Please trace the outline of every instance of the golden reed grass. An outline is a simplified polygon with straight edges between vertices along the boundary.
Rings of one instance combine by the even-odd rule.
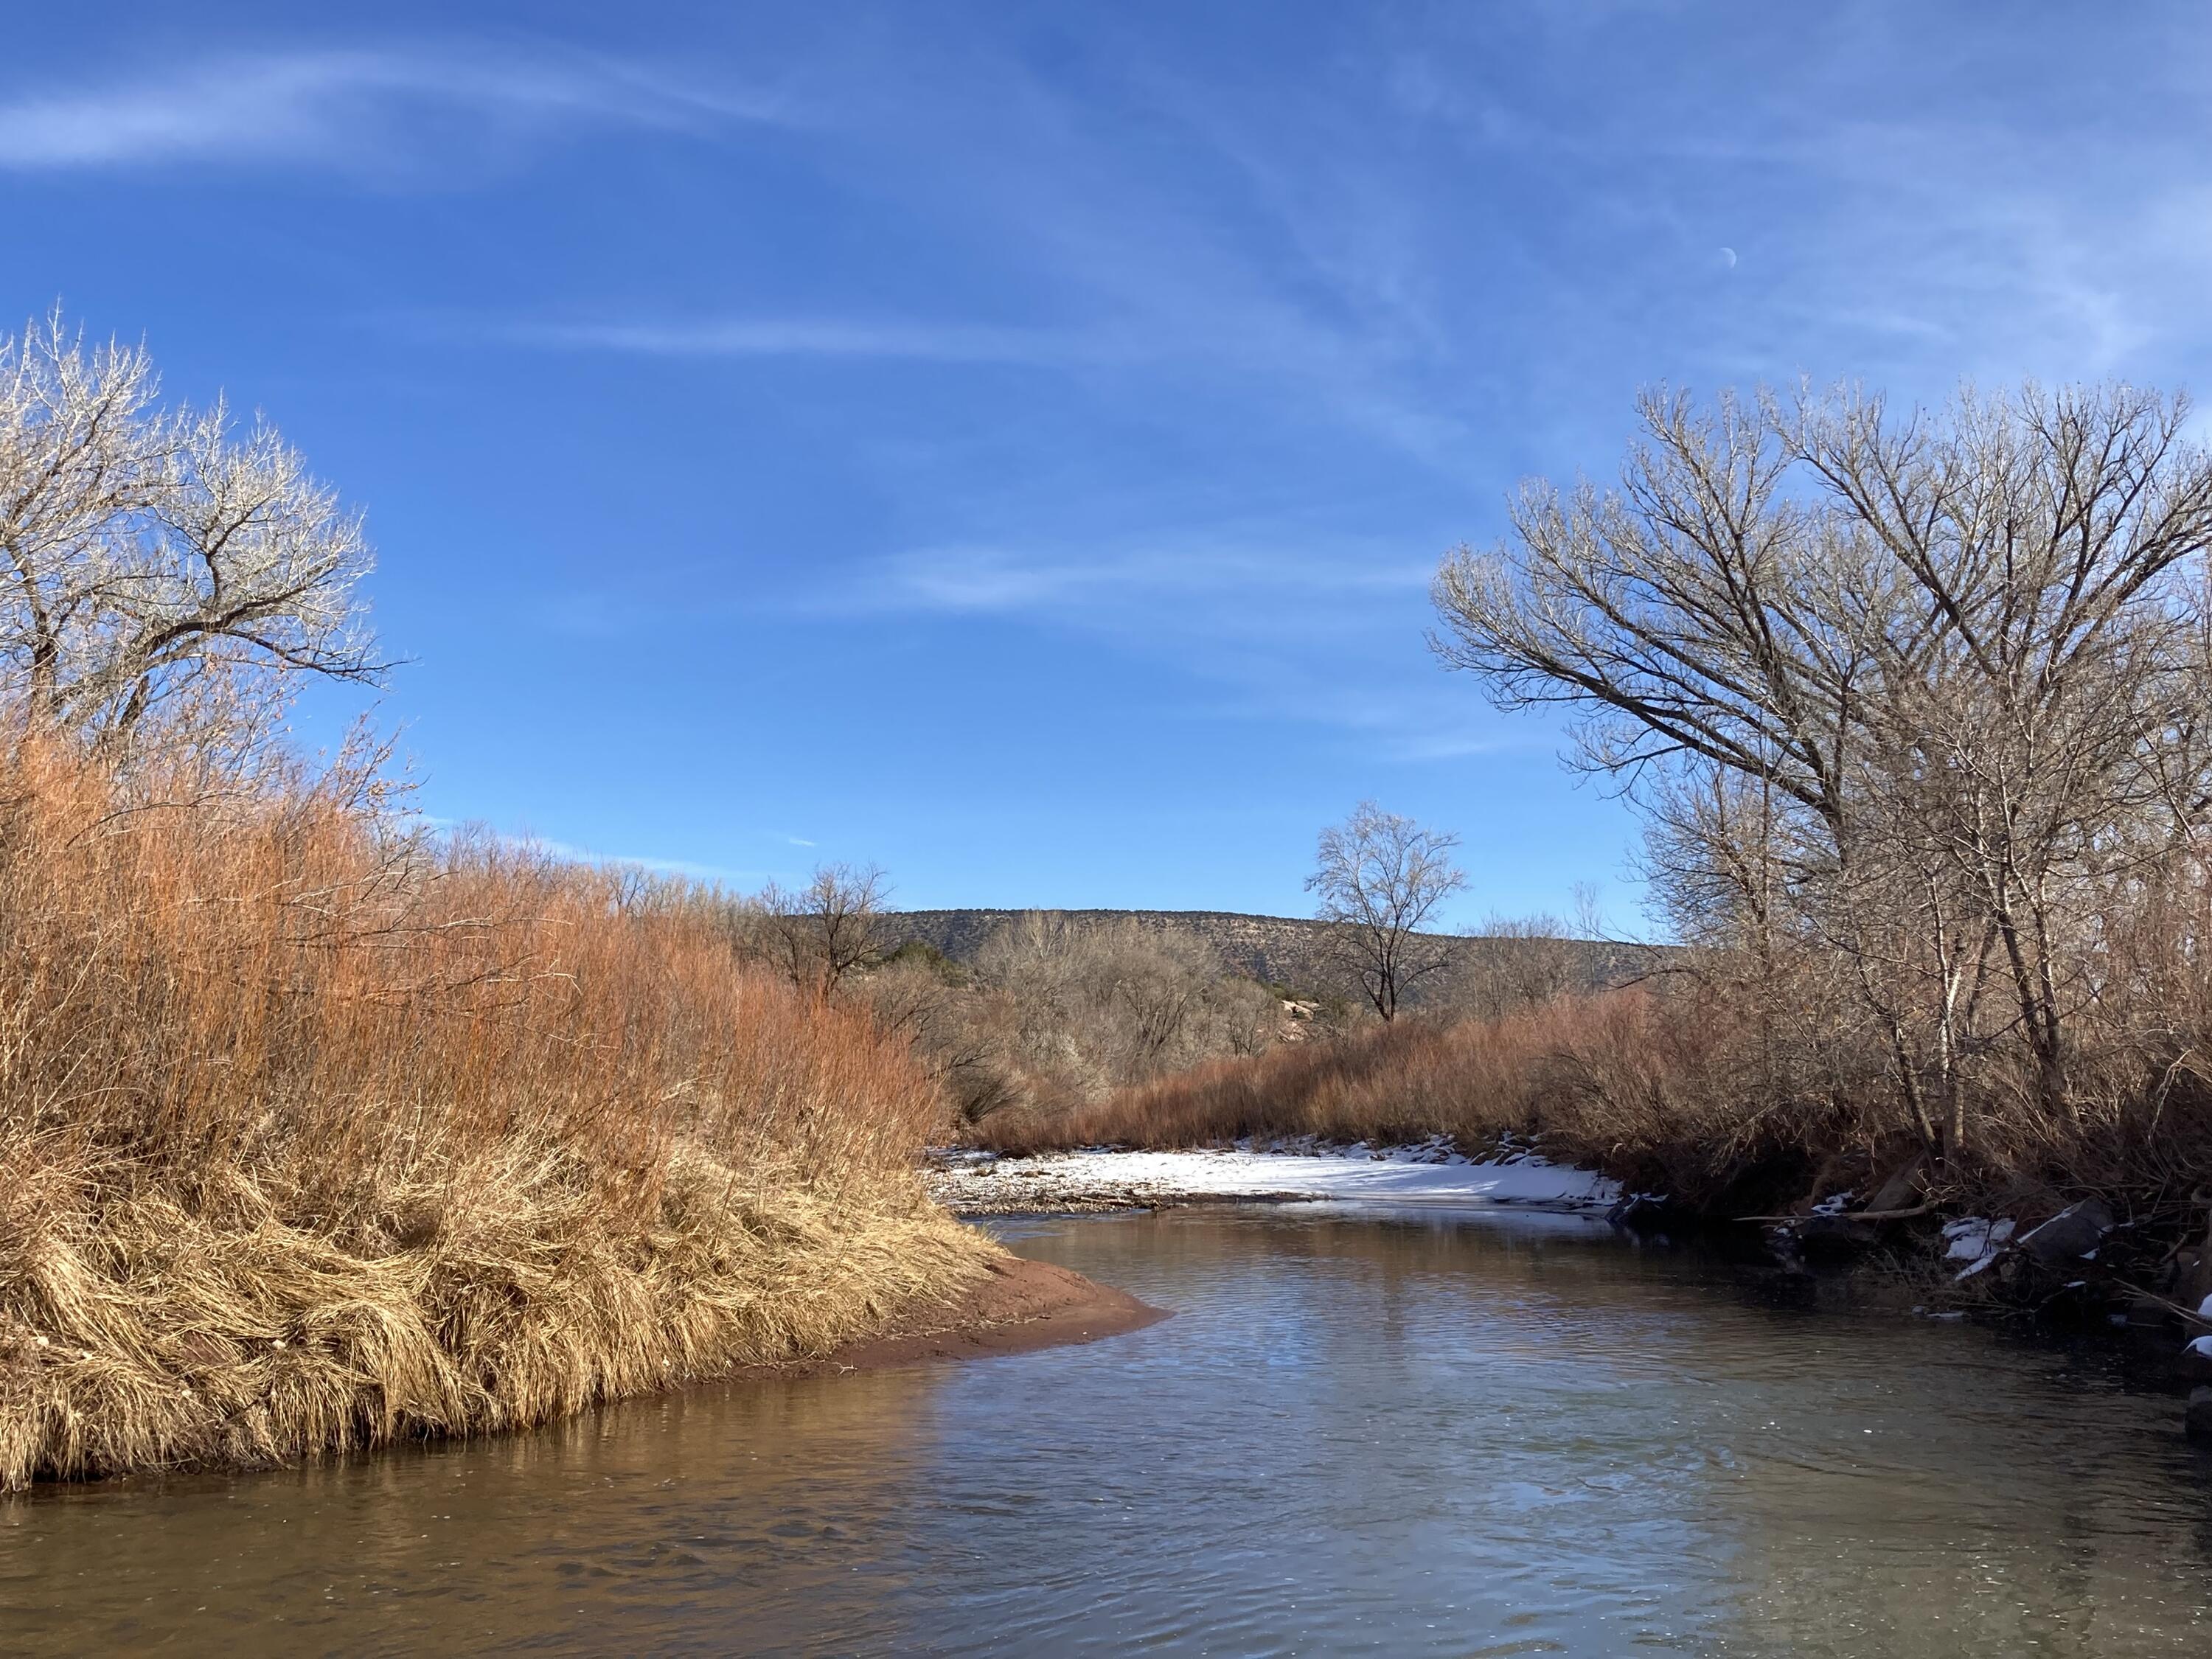
[[[624,916],[607,877],[492,844],[431,847],[394,836],[342,782],[287,778],[224,795],[140,779],[126,794],[94,765],[33,744],[0,762],[0,1486],[191,1462],[259,1463],[412,1436],[470,1433],[542,1422],[614,1396],[830,1349],[971,1283],[996,1249],[927,1203],[915,1165],[938,1097],[904,1046],[854,1011],[811,1004],[751,970],[678,907]]]
[[[1570,1055],[1623,1053],[1648,1035],[1649,1001],[1632,992],[1604,998],[1567,998],[1493,1019],[1406,1019],[1389,1024],[1371,1024],[1312,1041],[1278,1045],[1255,1056],[1224,1058],[1118,1091],[1096,1104],[1054,1119],[1001,1114],[985,1121],[996,1146],[1008,1151],[1096,1143],[1192,1147],[1250,1136],[1316,1136],[1327,1140],[1395,1142],[1447,1133],[1472,1144],[1507,1130],[1523,1131],[1559,1089],[1561,1068]]]
[[[1013,1153],[1103,1144],[1154,1147],[1204,1146],[1241,1139],[1310,1135],[1338,1142],[1400,1143],[1444,1133],[1473,1150],[1505,1133],[1541,1135],[1547,1152],[1720,1215],[1771,1212],[1814,1192],[1862,1186],[1912,1158],[1919,1146],[1879,1043],[1842,1034],[1816,1044],[1730,989],[1689,982],[1570,995],[1493,1018],[1408,1018],[1209,1064],[1128,1088],[1063,1115],[1005,1111],[982,1121],[983,1144]],[[2212,1042],[2212,1016],[2178,992],[2160,989],[2160,1022],[2138,1019],[2163,1046],[2127,1030],[2103,1033],[2076,1058],[2083,1087],[2075,1111],[2057,1122],[2039,1109],[2031,1073],[1993,1066],[1974,1104],[1977,1139],[1924,1174],[1928,1197],[1992,1212],[2097,1193],[2138,1214],[2166,1213],[2197,1189],[2212,1190],[2212,1092],[2186,1061]],[[2136,946],[2135,978],[2148,979],[2148,947]]]
[[[1335,1142],[1404,1143],[1443,1133],[1472,1150],[1494,1142],[1502,1132],[1540,1134],[1550,1154],[1699,1201],[1759,1160],[1859,1132],[1826,1098],[1766,1109],[1747,1102],[1737,1033],[1725,1008],[1697,1006],[1642,987],[1552,1000],[1492,1018],[1407,1018],[1214,1062],[1119,1091],[1097,1104],[1059,1117],[1001,1113],[984,1121],[984,1139],[1001,1152],[1036,1152],[1098,1143],[1176,1148],[1222,1144],[1237,1139],[1312,1136]]]

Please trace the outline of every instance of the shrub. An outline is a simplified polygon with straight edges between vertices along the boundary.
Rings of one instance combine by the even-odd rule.
[[[193,1460],[266,1461],[394,1437],[532,1424],[636,1389],[823,1350],[878,1328],[904,1304],[964,1285],[993,1249],[927,1205],[915,1170],[937,1093],[903,1043],[869,1018],[734,965],[726,939],[678,904],[624,912],[616,878],[483,840],[439,845],[397,832],[352,779],[282,771],[224,790],[146,766],[127,785],[68,750],[29,743],[0,762],[0,1486]]]

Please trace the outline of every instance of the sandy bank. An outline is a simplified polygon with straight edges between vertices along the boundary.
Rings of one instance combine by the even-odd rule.
[[[1239,1150],[1161,1152],[1088,1151],[1027,1158],[957,1158],[931,1171],[932,1197],[949,1209],[965,1214],[1062,1212],[1139,1207],[1198,1201],[1327,1201],[1500,1206],[1571,1213],[1603,1213],[1620,1197],[1618,1184],[1589,1170],[1554,1164],[1526,1153],[1478,1163],[1433,1146],[1373,1149],[1361,1146],[1303,1153]]]
[[[1168,1316],[1123,1291],[1100,1285],[1062,1267],[1009,1255],[992,1261],[983,1277],[951,1301],[921,1305],[874,1337],[844,1347],[820,1358],[750,1369],[740,1375],[817,1376],[899,1366],[945,1359],[980,1358],[1095,1340],[1144,1328]]]

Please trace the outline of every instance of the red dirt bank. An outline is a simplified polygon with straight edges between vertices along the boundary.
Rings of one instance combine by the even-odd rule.
[[[1094,1340],[1143,1328],[1169,1316],[1121,1291],[1098,1285],[1066,1267],[1009,1255],[991,1263],[988,1273],[959,1298],[914,1310],[884,1334],[813,1360],[757,1369],[752,1375],[817,1376],[906,1365],[943,1359],[979,1358]]]

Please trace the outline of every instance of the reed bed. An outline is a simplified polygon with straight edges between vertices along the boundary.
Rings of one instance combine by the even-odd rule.
[[[284,774],[217,789],[189,772],[118,780],[72,750],[27,744],[0,762],[0,1488],[167,1465],[268,1462],[415,1436],[473,1433],[544,1422],[614,1396],[827,1351],[881,1330],[908,1306],[957,1296],[998,1252],[927,1203],[915,1165],[939,1102],[908,1048],[860,1011],[813,1001],[733,961],[727,943],[678,903],[627,912],[608,876],[490,842],[434,842],[397,832],[350,779]]]
[[[1389,1144],[1446,1134],[1471,1147],[1493,1142],[1501,1133],[1544,1133],[1565,1155],[1615,1159],[1629,1144],[1712,1136],[1735,1095],[1715,1087],[1706,1043],[1665,1014],[1657,998],[1638,988],[1589,996],[1567,996],[1493,1018],[1422,1018],[1365,1025],[1304,1042],[1280,1044],[1255,1056],[1220,1060],[1121,1091],[1092,1105],[1056,1116],[1000,1113],[984,1121],[985,1139],[1001,1152],[1031,1152],[1097,1144],[1188,1148],[1259,1136]]]
[[[1851,1032],[1817,1041],[1723,984],[1685,981],[1564,996],[1493,1018],[1403,1018],[1192,1067],[1063,1114],[1002,1112],[984,1119],[975,1139],[993,1149],[1020,1154],[1102,1144],[1168,1149],[1309,1135],[1335,1142],[1402,1143],[1445,1134],[1471,1151],[1495,1144],[1502,1133],[1540,1137],[1547,1152],[1716,1215],[1770,1213],[1821,1193],[1862,1188],[1915,1159],[1923,1145],[1887,1075],[1880,1044]],[[2073,1114],[2057,1122],[2038,1108],[2032,1074],[1996,1069],[1973,1103],[1976,1139],[1926,1168],[1922,1187],[1929,1199],[2008,1213],[2096,1193],[2129,1213],[2159,1214],[2212,1185],[2212,1094],[2189,1060],[2203,1046],[2178,1018],[2163,1047],[2120,1031],[2078,1057],[2085,1086]]]

